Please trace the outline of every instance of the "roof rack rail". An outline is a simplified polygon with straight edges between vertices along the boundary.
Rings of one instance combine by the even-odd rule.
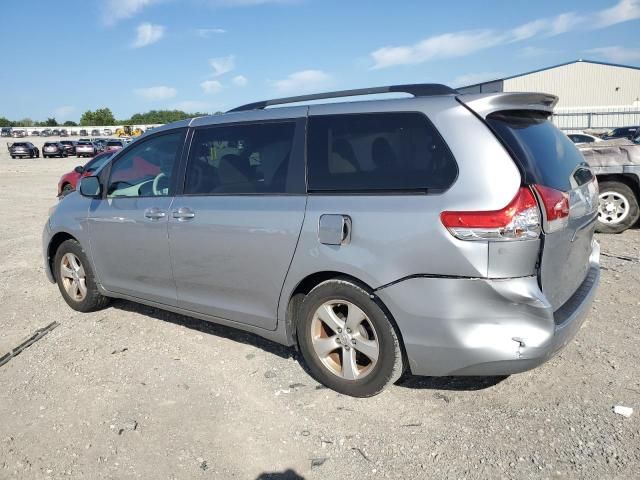
[[[227,112],[234,112],[263,109],[269,106],[323,99],[390,93],[407,93],[417,97],[457,94],[457,91],[445,85],[439,84],[407,84],[405,85],[396,85],[358,89],[337,91],[305,95],[288,97],[255,102],[240,106],[230,110]]]

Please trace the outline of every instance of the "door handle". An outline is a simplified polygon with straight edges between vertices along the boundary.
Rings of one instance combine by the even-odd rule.
[[[179,221],[183,221],[193,219],[195,216],[195,212],[189,208],[185,207],[181,207],[172,212],[172,216]]]
[[[166,217],[166,212],[159,209],[155,207],[145,210],[144,215],[147,218],[151,220],[157,220]]]

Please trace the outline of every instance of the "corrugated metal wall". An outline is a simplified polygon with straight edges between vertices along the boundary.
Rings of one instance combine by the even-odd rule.
[[[640,70],[615,66],[597,64],[585,62],[579,62],[559,67],[504,80],[504,91],[533,91],[549,93],[559,96],[558,108],[566,107],[632,106],[636,101],[640,101]]]

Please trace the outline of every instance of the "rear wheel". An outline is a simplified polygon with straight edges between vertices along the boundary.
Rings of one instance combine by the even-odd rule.
[[[72,309],[82,312],[89,312],[102,309],[109,303],[109,299],[101,294],[97,288],[93,271],[86,254],[79,243],[75,240],[65,240],[59,247],[54,258],[54,265],[55,275],[59,289],[66,302]]]
[[[11,155],[11,158],[14,159],[17,157],[15,155]]]
[[[343,394],[358,397],[367,397],[375,395],[397,380],[403,372],[403,359],[399,340],[391,321],[366,290],[347,279],[336,278],[319,284],[303,300],[297,321],[297,332],[300,349],[311,374],[324,385]]]
[[[612,181],[606,181],[599,184],[600,193],[599,196],[598,219],[596,230],[602,233],[621,233],[635,224],[640,216],[640,210],[638,204],[638,200],[632,189],[624,183]]]

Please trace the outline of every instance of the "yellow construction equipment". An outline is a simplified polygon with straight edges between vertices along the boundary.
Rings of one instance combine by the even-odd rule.
[[[143,130],[138,127],[134,127],[130,125],[125,125],[122,127],[116,129],[115,135],[119,137],[137,137],[143,134]]]

